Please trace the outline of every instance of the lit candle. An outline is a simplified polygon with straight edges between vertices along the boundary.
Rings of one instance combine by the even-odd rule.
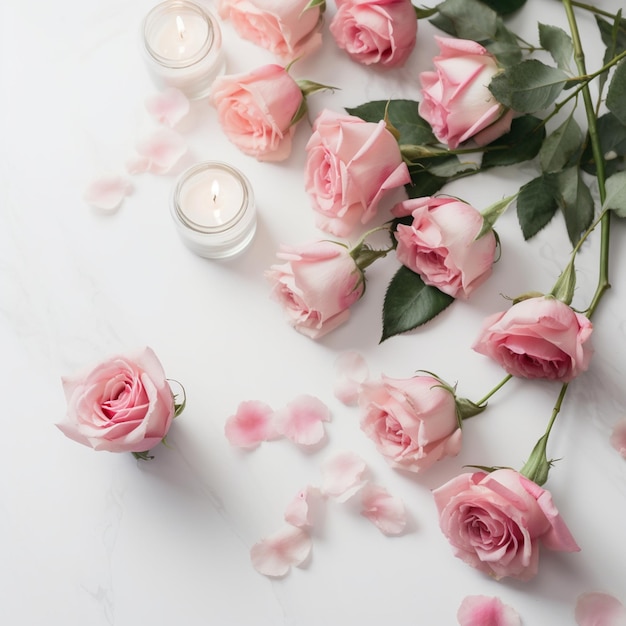
[[[154,7],[145,18],[143,26],[143,37],[147,60],[154,77],[159,84],[178,88],[192,100],[208,96],[213,80],[224,71],[224,62],[220,27],[215,17],[203,7],[190,0],[169,0]]]
[[[198,254],[208,258],[226,258],[239,253],[252,241],[256,228],[256,213],[252,188],[247,178],[238,170],[224,163],[216,162],[205,162],[192,167],[182,174],[175,187],[172,200],[172,214],[180,235],[188,247]]]

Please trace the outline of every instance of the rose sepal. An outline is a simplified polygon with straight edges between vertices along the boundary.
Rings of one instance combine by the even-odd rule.
[[[549,431],[537,441],[529,458],[521,469],[520,473],[541,487],[547,480],[549,471],[555,461],[547,459],[546,448],[549,435]]]
[[[475,403],[467,398],[462,398],[455,396],[456,410],[460,428],[463,420],[468,419],[483,412],[487,408],[487,404],[485,403],[481,405]]]

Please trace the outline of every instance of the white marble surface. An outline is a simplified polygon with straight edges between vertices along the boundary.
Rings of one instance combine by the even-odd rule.
[[[127,626],[133,624],[342,626],[378,624],[454,625],[457,607],[467,594],[498,595],[519,612],[525,625],[570,626],[577,594],[593,589],[613,593],[626,602],[626,462],[608,445],[611,426],[626,413],[625,226],[615,222],[612,233],[612,287],[597,313],[592,367],[572,385],[550,444],[549,455],[560,459],[546,484],[582,549],[578,555],[543,552],[539,575],[529,583],[495,582],[455,558],[439,529],[430,491],[472,463],[521,466],[546,424],[559,388],[545,383],[511,382],[482,416],[466,424],[462,454],[416,477],[391,470],[358,428],[358,409],[345,407],[332,396],[333,364],[338,354],[351,348],[365,354],[373,375],[406,376],[425,368],[458,385],[462,395],[479,398],[502,377],[498,367],[469,349],[482,317],[505,306],[501,295],[551,288],[569,248],[559,219],[531,243],[523,243],[513,211],[497,223],[504,251],[493,276],[470,303],[457,303],[426,329],[379,343],[381,298],[397,264],[389,258],[369,268],[367,296],[354,307],[351,321],[316,344],[287,327],[262,275],[279,244],[320,239],[303,186],[304,147],[311,127],[301,123],[289,162],[263,165],[237,151],[223,136],[211,107],[201,102],[182,128],[191,149],[181,166],[216,157],[243,169],[255,189],[260,216],[258,236],[244,255],[229,262],[212,262],[192,255],[177,237],[167,206],[176,175],[134,177],[135,191],[114,215],[100,215],[80,199],[87,182],[104,170],[119,171],[148,120],[142,102],[155,91],[140,57],[139,26],[151,0],[4,1],[0,8],[0,286],[1,395],[0,534],[3,538],[0,577],[0,621],[6,625]],[[54,426],[66,410],[59,377],[116,352],[147,344],[154,348],[169,375],[186,385],[189,405],[151,463],[136,462],[130,454],[97,453],[65,438]],[[367,460],[372,478],[403,498],[412,518],[407,534],[389,539],[348,507],[330,504],[323,525],[314,532],[312,561],[279,580],[266,579],[251,568],[248,551],[257,540],[280,527],[284,508],[301,486],[318,481],[320,463],[336,450],[355,450]],[[295,65],[293,75],[339,86],[341,91],[309,97],[312,117],[325,106],[336,110],[388,96],[418,98],[416,73],[429,67],[435,49],[432,26],[422,22],[417,47],[405,69],[385,73],[356,66],[337,50],[325,26],[323,51]],[[259,399],[278,408],[303,392],[320,397],[333,411],[326,446],[307,454],[285,441],[268,443],[247,454],[231,447],[223,435],[224,421],[242,400]],[[481,208],[514,191],[533,174],[530,167],[494,171],[446,189]],[[528,0],[528,8],[511,22],[514,29],[535,41],[536,19],[566,27],[558,1]],[[230,72],[272,61],[270,54],[238,39],[227,22],[224,33]],[[595,286],[597,244],[581,254],[576,302],[587,302]],[[594,21],[586,14],[580,19],[593,68],[599,57]],[[616,11],[618,1],[600,0],[597,4]]]

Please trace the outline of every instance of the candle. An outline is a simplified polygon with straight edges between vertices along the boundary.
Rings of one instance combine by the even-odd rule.
[[[143,37],[148,65],[157,83],[164,86],[176,87],[182,91],[191,99],[198,99],[208,95],[214,79],[224,71],[221,31],[217,19],[207,10],[191,0],[169,0],[154,7],[145,18],[143,26]]]
[[[182,239],[190,249],[201,256],[208,258],[226,258],[236,255],[246,248],[253,238],[256,228],[256,213],[253,192],[248,179],[237,169],[224,163],[211,161],[198,164],[190,168],[181,175],[174,189],[172,200],[172,215]]]

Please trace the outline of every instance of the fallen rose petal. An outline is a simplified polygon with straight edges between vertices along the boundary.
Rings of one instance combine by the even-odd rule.
[[[357,404],[362,383],[368,379],[369,375],[369,370],[366,361],[362,355],[354,351],[350,351],[339,355],[335,362],[335,368],[336,376],[334,386],[334,394],[340,401],[347,405],[353,405]]]
[[[613,447],[617,450],[622,457],[626,458],[626,418],[622,418],[621,420],[616,423],[614,427],[610,438],[610,442]]]
[[[226,419],[224,431],[226,436],[232,445],[247,448],[257,447],[261,442],[275,437],[275,430],[272,421],[274,413],[273,409],[265,403],[258,401],[244,401],[239,404],[235,414]]]
[[[135,154],[127,159],[126,164],[126,169],[129,174],[134,175],[142,173],[148,172],[150,168],[151,162],[149,158],[145,156]]]
[[[139,156],[149,159],[150,164],[149,171],[156,174],[165,174],[174,166],[187,151],[187,144],[180,134],[168,128],[160,128],[147,137],[141,140],[137,144],[136,149]]]
[[[167,125],[173,127],[186,116],[190,109],[190,102],[183,92],[175,88],[170,87],[159,93],[147,98],[145,102],[146,109],[151,116],[159,122]]]
[[[321,467],[322,479],[322,483],[321,487],[322,493],[335,497],[340,501],[344,501],[350,498],[362,485],[362,477],[367,468],[365,461],[358,455],[353,452],[340,452],[324,462]]]
[[[400,498],[390,495],[384,487],[369,483],[362,488],[361,495],[362,509],[361,514],[375,524],[384,535],[398,535],[405,529],[407,521],[407,516],[405,507],[403,502]]]
[[[311,539],[307,532],[294,526],[289,525],[263,539],[252,547],[250,553],[252,563],[256,570],[267,576],[274,577],[285,576],[292,565],[297,566],[304,562],[310,553],[312,545]]]
[[[131,194],[133,189],[131,182],[123,176],[112,174],[107,174],[94,179],[87,187],[83,195],[83,199],[89,204],[96,208],[107,211],[112,211],[118,208],[126,196]]]
[[[284,517],[285,521],[294,526],[299,527],[309,527],[313,525],[312,520],[313,510],[315,506],[321,499],[321,493],[319,488],[308,484],[304,489],[302,489],[288,505],[285,510]]]
[[[323,438],[325,434],[323,423],[330,421],[330,412],[327,406],[316,397],[308,395],[301,395],[276,413],[276,431],[297,444],[306,446],[318,444]]]
[[[489,597],[481,595],[465,597],[460,606],[457,613],[458,623],[462,626],[521,626],[521,621],[517,612],[511,607],[502,603],[500,599],[496,597]]]
[[[598,592],[589,592],[578,595],[575,611],[575,615],[576,623],[580,626],[626,626],[626,607],[616,598],[609,594]]]

